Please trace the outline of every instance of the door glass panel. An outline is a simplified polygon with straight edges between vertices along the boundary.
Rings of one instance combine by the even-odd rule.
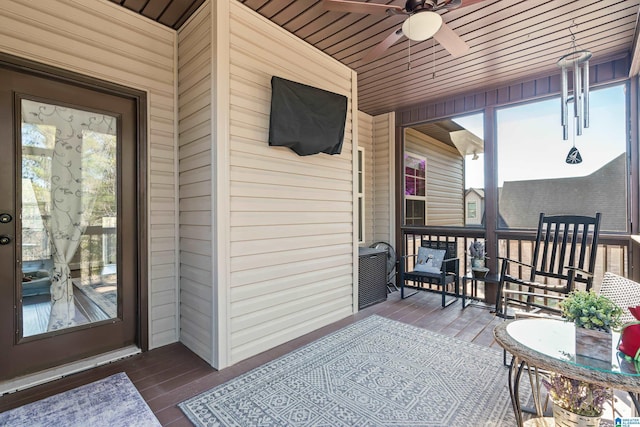
[[[117,242],[117,151],[118,119],[112,116],[23,99],[21,103],[21,178],[22,222],[21,243],[22,277],[20,294],[22,303],[22,336],[26,337],[106,320],[118,317]]]

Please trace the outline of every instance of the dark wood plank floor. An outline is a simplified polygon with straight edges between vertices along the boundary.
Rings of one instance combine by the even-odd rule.
[[[180,343],[170,345],[103,366],[69,376],[53,382],[0,397],[0,412],[32,402],[91,382],[118,372],[126,372],[162,424],[174,427],[191,425],[176,405],[182,401],[239,375],[362,318],[375,314],[417,326],[445,335],[486,346],[500,348],[493,339],[493,328],[501,319],[495,318],[488,309],[469,307],[462,311],[460,301],[442,310],[440,304],[440,295],[429,292],[421,292],[404,300],[399,299],[399,292],[390,293],[388,300],[365,309],[356,314],[220,371],[215,370]]]

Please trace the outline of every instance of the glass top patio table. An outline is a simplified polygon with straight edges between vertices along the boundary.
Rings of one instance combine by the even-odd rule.
[[[623,355],[616,350],[619,339],[619,333],[612,331],[612,341],[610,362],[584,357],[576,356],[575,345],[575,328],[574,323],[552,319],[521,319],[506,323],[506,333],[523,346],[544,356],[566,362],[575,366],[603,372],[627,375],[640,376],[633,363],[626,361]]]
[[[638,365],[628,361],[616,349],[620,334],[612,332],[611,357],[608,362],[575,355],[575,327],[573,323],[554,319],[536,318],[532,319],[519,319],[502,322],[494,328],[494,336],[498,344],[513,356],[510,368],[508,381],[512,403],[516,416],[518,426],[523,426],[522,413],[519,398],[519,385],[524,366],[559,373],[575,379],[634,393],[640,393],[640,370]],[[539,396],[534,396],[534,400],[538,400],[536,411],[540,417]],[[633,399],[637,409],[636,399]]]

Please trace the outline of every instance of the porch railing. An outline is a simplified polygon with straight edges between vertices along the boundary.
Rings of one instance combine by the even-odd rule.
[[[460,275],[470,269],[470,261],[467,249],[472,241],[484,239],[485,234],[483,229],[464,228],[456,227],[447,228],[443,227],[401,227],[403,247],[400,255],[413,255],[417,253],[417,248],[420,247],[423,240],[451,242],[456,242],[457,254],[460,261]],[[413,258],[407,257],[404,267],[406,271],[410,271],[413,267]]]
[[[473,240],[485,240],[485,230],[477,228],[451,227],[401,227],[402,235],[402,247],[399,255],[414,255],[423,240],[450,241],[457,242],[457,251],[460,262],[460,274],[470,270],[470,260],[467,248]],[[601,233],[599,237],[599,245],[596,262],[594,285],[594,290],[598,290],[605,272],[612,272],[625,277],[629,277],[630,265],[630,239],[629,235],[607,234]],[[535,230],[527,231],[511,231],[503,230],[496,233],[498,241],[498,257],[506,257],[526,262],[531,259],[536,234]],[[413,258],[407,257],[403,267],[409,272],[413,267],[412,263]],[[487,265],[495,265],[492,272],[496,273],[501,264],[494,262]]]
[[[116,227],[87,226],[83,234],[79,245],[73,258],[69,264],[73,277],[88,277],[92,275],[99,275],[106,264],[117,264],[117,231]],[[27,235],[42,241],[38,246],[34,244],[27,247],[28,251],[23,249],[24,263],[29,264],[35,267],[40,266],[44,267],[46,264],[51,263],[51,252],[50,243],[46,231],[42,231],[42,235],[37,235],[33,233]],[[36,247],[37,251],[31,248]]]

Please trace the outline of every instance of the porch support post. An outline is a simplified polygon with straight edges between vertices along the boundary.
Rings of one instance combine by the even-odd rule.
[[[484,150],[485,154],[484,159],[485,207],[485,248],[488,257],[487,266],[492,274],[499,272],[498,258],[498,239],[496,234],[498,213],[497,165],[496,142],[496,119],[494,107],[487,107],[484,111]]]
[[[630,143],[628,148],[630,161],[629,169],[632,179],[630,183],[629,198],[630,211],[631,235],[639,235],[640,207],[640,185],[639,176],[640,136],[639,127],[640,129],[639,99],[638,80],[640,77],[636,75],[630,78],[628,96],[630,121],[629,134],[629,139]],[[629,247],[629,276],[635,281],[640,281],[640,247],[632,241]]]
[[[396,251],[398,255],[398,259],[405,255],[404,246],[404,237],[402,234],[401,227],[404,223],[403,207],[404,193],[403,185],[404,175],[404,168],[403,164],[404,160],[404,147],[405,143],[404,138],[404,128],[399,125],[400,119],[396,114],[395,141],[395,172],[394,176],[395,184],[395,190],[394,194],[395,200],[395,243]]]

